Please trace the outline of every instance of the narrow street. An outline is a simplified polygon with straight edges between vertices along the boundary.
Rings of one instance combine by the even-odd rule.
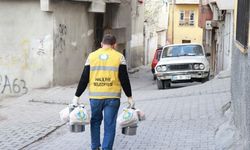
[[[227,72],[223,72],[211,80],[203,84],[198,83],[182,84],[173,85],[172,89],[158,90],[149,68],[147,67],[140,67],[138,72],[130,75],[133,91],[133,97],[136,103],[136,107],[142,110],[146,113],[146,120],[139,123],[136,136],[125,136],[121,134],[121,130],[117,127],[117,134],[114,146],[114,150],[209,150],[215,150],[215,141],[214,137],[216,128],[224,121],[221,115],[221,107],[231,99],[230,94],[230,77]],[[86,131],[82,133],[70,133],[68,126],[60,121],[58,112],[65,107],[71,100],[74,94],[76,85],[65,87],[58,87],[47,89],[34,90],[30,94],[17,98],[11,98],[0,101],[0,149],[6,150],[10,149],[41,150],[81,150],[90,149],[90,137],[89,126],[86,126]],[[81,99],[83,103],[86,103],[89,109],[86,90]],[[126,99],[123,94],[121,108],[126,106]]]
[[[121,150],[250,150],[250,22],[250,0],[35,0],[0,0],[0,146],[0,150],[91,150],[91,138],[95,140],[100,132],[90,134],[90,125],[85,125],[85,131],[80,133],[71,132],[69,122],[63,122],[60,117],[60,111],[69,109],[69,104],[83,104],[91,114],[89,97],[96,99],[106,99],[106,101],[91,101],[92,110],[92,129],[100,129],[93,124],[100,123],[101,110],[105,109],[105,123],[110,131],[106,132],[111,138],[105,138],[104,149]],[[114,120],[119,104],[112,98],[121,98],[118,114],[125,120],[135,116],[133,112],[123,113],[124,108],[135,101],[135,107],[145,113],[146,119],[138,123],[137,132],[135,136],[122,135],[121,122],[115,127]],[[76,117],[83,124],[87,110],[80,109],[74,109],[76,113],[71,113],[70,121],[74,126]],[[104,126],[102,122],[101,131],[101,144],[103,139]],[[89,83],[89,88],[81,95],[82,91]],[[128,122],[130,126],[124,125],[130,129],[132,123]],[[115,128],[117,133],[113,142]],[[93,149],[99,147],[93,143]],[[124,91],[120,91],[123,86]]]

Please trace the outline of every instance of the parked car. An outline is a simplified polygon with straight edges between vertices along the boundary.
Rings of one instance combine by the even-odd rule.
[[[157,48],[155,51],[153,61],[152,59],[151,70],[153,75],[154,81],[156,78],[155,71],[155,67],[160,59],[161,54],[162,50],[163,47],[159,47],[161,48]]]
[[[210,71],[209,64],[208,60],[207,60],[206,56],[209,56],[209,54],[205,54],[203,46],[199,44],[192,44],[188,43],[190,44],[178,44],[170,45],[163,47],[159,62],[157,64],[155,68],[155,74],[157,78],[157,85],[158,89],[163,89],[171,87],[171,83],[190,82],[196,81],[201,82],[205,82],[209,80]]]

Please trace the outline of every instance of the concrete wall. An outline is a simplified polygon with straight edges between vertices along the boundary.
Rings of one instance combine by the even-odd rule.
[[[44,87],[48,87],[52,84],[53,78],[52,79],[53,69],[53,17],[51,13],[44,12],[40,11],[40,2],[32,0],[25,0],[21,1],[17,0],[1,0],[0,3],[0,73],[0,97],[4,95],[15,95],[24,94],[32,88]]]
[[[121,3],[119,4],[107,4],[106,7],[106,12],[104,16],[104,27],[105,33],[110,33],[116,36],[118,47],[117,45],[117,50],[125,55],[126,59],[129,57],[129,52],[130,48],[128,45],[128,44],[131,39],[131,12],[127,10],[131,10],[132,9],[130,4],[129,2],[125,0],[121,0]]]
[[[125,43],[131,39],[131,11],[127,11],[132,9],[131,6],[131,4],[126,0],[121,0],[121,3],[119,4],[107,4],[106,7],[105,20],[104,24],[104,28],[106,29],[108,28],[113,29],[113,31],[112,33],[116,36],[118,44],[119,43]],[[122,32],[123,29],[126,32]]]
[[[154,57],[155,52],[157,48],[161,46],[165,46],[166,44],[166,34],[167,34],[165,30],[157,32],[151,32],[145,35],[146,36],[145,41],[146,39],[145,46],[146,54],[145,54],[147,62],[145,63],[147,64],[151,64]]]
[[[217,55],[216,74],[223,70],[229,70],[231,67],[231,55],[233,40],[233,11],[227,11],[226,15],[225,16],[225,21],[217,23],[219,24],[218,35],[217,33],[218,37],[217,44],[218,44],[217,51]]]
[[[250,15],[249,17],[249,24],[248,45],[248,49],[246,54],[242,53],[239,48],[243,49],[242,48],[238,46],[234,45],[232,54],[231,81],[231,86],[232,100],[234,111],[234,119],[236,127],[239,129],[241,136],[240,145],[244,146],[244,150],[249,150],[250,144],[250,100],[250,54]]]
[[[29,90],[35,88],[43,88],[50,87],[53,85],[66,85],[78,82],[88,53],[92,51],[94,35],[94,13],[88,13],[88,3],[67,1],[54,0],[51,4],[52,12],[45,12],[40,10],[40,1],[28,0],[19,1],[15,0],[10,1],[2,0],[0,3],[0,16],[1,18],[0,25],[0,90],[1,96],[6,95],[16,95],[25,93]]]
[[[152,63],[153,58],[156,50],[158,46],[158,38],[159,38],[157,34],[155,33],[154,35],[152,32],[152,36],[151,36],[147,39],[148,41],[148,49],[147,53],[148,61],[149,64]]]
[[[129,67],[137,67],[144,64],[144,40],[143,33],[144,15],[144,4],[140,4],[137,0],[131,0],[132,11],[131,12],[132,20],[131,39],[129,43],[130,47],[129,60],[130,62]]]
[[[144,4],[141,4],[137,2],[137,0],[128,1],[126,0],[121,0],[121,4],[107,4],[105,16],[104,27],[104,33],[110,33],[115,35],[117,39],[118,46],[117,50],[125,54],[129,68],[137,67],[143,64],[144,59],[143,34],[144,11]],[[132,11],[127,11],[130,10]],[[125,53],[124,51],[125,48]]]
[[[86,3],[66,1],[54,1],[53,4],[54,25],[53,23],[54,35],[54,77],[53,75],[55,85],[66,85],[75,83],[79,81],[81,73],[83,69],[88,53],[92,51],[93,47],[94,31],[94,13],[88,13],[88,4]]]
[[[166,43],[167,39],[167,31],[165,30],[162,31],[158,31],[157,33],[158,37],[158,40],[157,45],[162,46],[164,46],[169,43]]]
[[[240,51],[240,50],[235,47],[234,48],[232,56],[231,81],[232,100],[234,108],[234,118],[236,126],[240,131],[242,138],[242,144],[245,145],[246,150],[250,147],[250,142],[249,144],[250,136],[250,115],[249,117],[250,111],[250,82],[250,78],[249,74],[250,70],[250,59],[249,55],[243,54]],[[250,49],[248,49],[248,53],[250,53]]]
[[[30,0],[24,0],[20,1],[16,0],[1,0],[0,3],[0,89],[0,97],[7,95],[17,95],[27,93],[30,89],[37,88],[43,88],[50,87],[54,85],[66,85],[73,84],[78,82],[86,60],[87,55],[94,50],[95,44],[95,14],[88,12],[90,3],[64,0],[55,0],[51,1],[49,8],[51,12],[42,11],[40,7],[40,1]],[[127,49],[126,55],[130,67],[136,67],[143,64],[143,25],[144,17],[143,12],[144,4],[137,3],[137,0],[130,1],[122,0],[120,4],[106,4],[106,12],[104,16],[105,21],[103,26],[104,30],[111,27],[117,37],[120,50]]]

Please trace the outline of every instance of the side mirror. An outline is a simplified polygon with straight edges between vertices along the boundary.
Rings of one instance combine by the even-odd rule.
[[[210,53],[206,53],[206,57],[208,57],[212,55]]]

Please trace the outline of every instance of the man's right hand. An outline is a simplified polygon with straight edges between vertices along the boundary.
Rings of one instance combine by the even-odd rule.
[[[135,104],[132,98],[133,97],[128,97],[128,99],[129,107],[133,108]]]
[[[79,104],[79,97],[75,96],[74,97],[72,101],[72,104],[76,106]]]

